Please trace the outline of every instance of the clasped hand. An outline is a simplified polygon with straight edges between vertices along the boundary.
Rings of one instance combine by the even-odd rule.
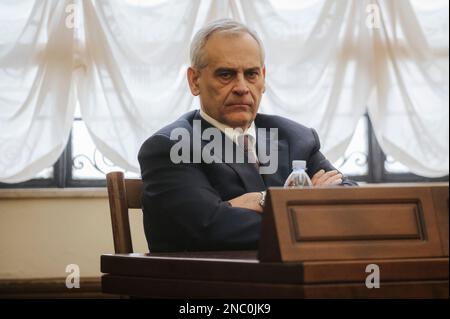
[[[250,192],[237,197],[232,199],[228,201],[232,207],[237,207],[244,208],[256,211],[258,213],[263,213],[263,208],[260,204],[261,196],[262,196],[260,192]],[[342,175],[337,170],[333,170],[326,172],[322,169],[315,174],[311,179],[313,187],[317,187],[333,185],[338,185],[342,183]]]

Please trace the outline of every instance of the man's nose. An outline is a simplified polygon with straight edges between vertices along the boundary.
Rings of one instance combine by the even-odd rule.
[[[246,79],[245,79],[244,75],[240,74],[239,73],[235,80],[235,84],[233,88],[233,93],[241,96],[246,94],[250,91],[249,90]]]

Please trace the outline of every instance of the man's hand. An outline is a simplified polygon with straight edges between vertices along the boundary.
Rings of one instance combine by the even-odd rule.
[[[253,210],[259,213],[263,213],[263,209],[262,207],[259,203],[262,197],[261,193],[259,192],[253,192],[249,193],[246,193],[242,195],[232,199],[228,201],[231,205],[233,207],[237,207],[249,209]]]
[[[338,173],[338,171],[337,170],[333,170],[326,172],[322,169],[323,170],[318,171],[311,179],[313,186],[337,185],[342,183],[342,174]]]
[[[228,201],[232,207],[237,207],[249,209],[253,210],[259,213],[263,213],[263,207],[261,207],[260,202],[262,196],[260,192],[250,192],[252,193],[247,193],[232,199]],[[311,180],[314,186],[338,185],[342,183],[342,175],[336,170],[326,172],[322,169],[315,174]]]

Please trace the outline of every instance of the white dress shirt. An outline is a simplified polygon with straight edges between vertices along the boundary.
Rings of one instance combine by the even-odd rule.
[[[200,110],[200,116],[207,122],[220,130],[229,138],[235,143],[239,146],[239,142],[238,136],[241,135],[238,130],[235,130],[229,126],[218,121],[210,116],[202,110]],[[250,126],[242,133],[248,135],[252,145],[254,150],[256,146],[256,127],[253,121]]]
[[[238,142],[243,140],[238,136],[242,135],[248,135],[249,140],[251,144],[251,148],[249,148],[253,154],[254,157],[257,161],[256,146],[256,127],[253,121],[250,126],[241,134],[240,134],[239,130],[235,130],[229,126],[218,121],[210,116],[202,110],[200,110],[200,116],[206,121],[213,126],[220,130],[229,138],[235,143],[240,146],[243,146]]]

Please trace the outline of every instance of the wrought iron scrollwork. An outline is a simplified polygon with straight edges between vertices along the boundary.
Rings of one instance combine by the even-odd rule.
[[[89,164],[99,172],[106,175],[109,171],[108,168],[112,168],[117,167],[113,163],[102,154],[95,148],[92,155],[92,158],[84,154],[78,154],[72,158],[72,165],[73,169],[80,170],[84,168],[85,164]]]
[[[340,158],[335,164],[336,168],[341,168],[351,160],[354,160],[355,165],[359,167],[365,167],[368,163],[368,154],[364,152],[360,151],[355,151]]]

